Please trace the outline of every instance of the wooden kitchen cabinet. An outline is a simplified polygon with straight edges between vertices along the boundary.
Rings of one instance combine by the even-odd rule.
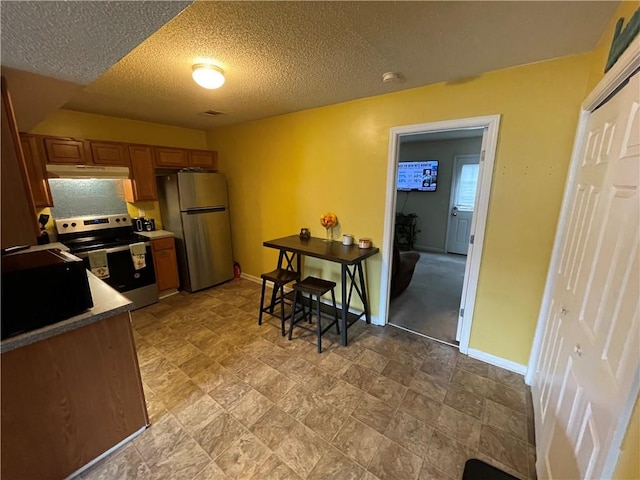
[[[179,279],[175,246],[173,237],[152,240],[153,257],[158,287],[159,291],[179,288]]]
[[[90,154],[90,150],[87,146],[85,141],[65,138],[57,138],[49,137],[44,139],[45,150],[48,163],[57,164],[69,164],[74,165],[91,163]]]
[[[126,144],[111,142],[97,142],[91,141],[90,144],[93,163],[97,165],[124,166],[129,166],[129,151]]]
[[[189,150],[189,167],[195,167],[214,170],[217,168],[217,151],[197,150]]]
[[[182,167],[183,168],[189,166],[188,155],[188,151],[183,149],[163,147],[155,147],[155,158],[156,166],[161,167],[178,168]]]
[[[53,206],[53,202],[47,177],[42,144],[39,138],[31,135],[24,134],[20,134],[20,139],[28,176],[36,208],[41,208]]]
[[[1,138],[0,184],[1,200],[0,204],[1,214],[1,247],[6,248],[18,245],[35,245],[39,229],[36,219],[36,209],[26,165],[16,124],[13,108],[4,77],[1,78],[1,126],[0,130]]]
[[[148,417],[128,311],[108,318],[2,353],[1,402],[1,447],[0,472],[3,480],[24,479],[55,480],[66,478],[78,469],[148,425]]]
[[[130,168],[130,173],[131,179],[124,182],[125,192],[125,197],[128,202],[145,201],[157,200],[157,191],[153,155],[152,148],[147,146],[129,146]]]

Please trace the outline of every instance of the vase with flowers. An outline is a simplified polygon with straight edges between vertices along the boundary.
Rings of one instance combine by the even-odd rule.
[[[326,232],[326,237],[325,242],[329,242],[333,241],[333,229],[337,222],[337,217],[335,213],[327,212],[321,215],[320,220],[321,225],[325,228]]]

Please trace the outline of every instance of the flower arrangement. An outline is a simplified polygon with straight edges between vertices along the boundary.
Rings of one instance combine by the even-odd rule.
[[[333,228],[338,222],[337,215],[332,212],[325,212],[320,217],[320,222],[322,226],[326,229],[326,241],[328,242],[333,240]]]

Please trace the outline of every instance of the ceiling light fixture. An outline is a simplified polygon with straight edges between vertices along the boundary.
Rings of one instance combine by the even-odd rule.
[[[206,64],[195,64],[193,68],[192,76],[195,82],[202,87],[208,89],[215,89],[220,87],[225,83],[225,79],[223,70],[217,66]]]

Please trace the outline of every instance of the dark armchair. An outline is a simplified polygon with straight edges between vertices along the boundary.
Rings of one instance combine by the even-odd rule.
[[[390,297],[392,299],[398,296],[407,288],[410,283],[417,263],[420,258],[419,253],[413,251],[401,252],[400,251],[396,243],[394,242],[393,252]]]

